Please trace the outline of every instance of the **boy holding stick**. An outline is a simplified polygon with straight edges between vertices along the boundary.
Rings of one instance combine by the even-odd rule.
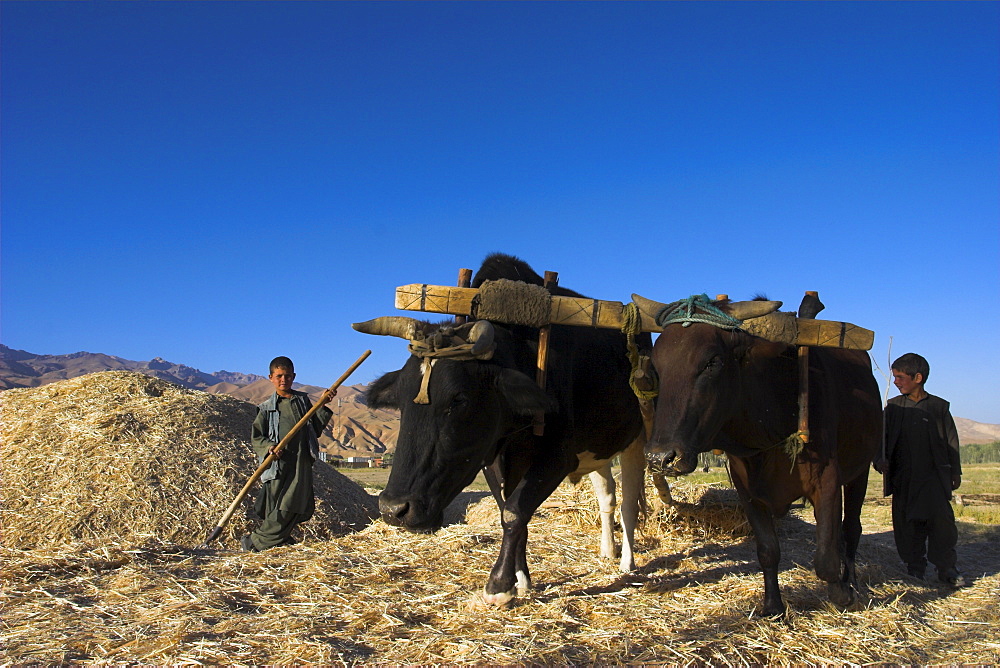
[[[312,466],[319,453],[318,437],[333,414],[326,404],[337,394],[335,390],[324,394],[321,407],[288,443],[280,454],[260,477],[262,488],[255,504],[255,511],[263,521],[255,531],[243,537],[241,544],[245,551],[259,551],[296,542],[289,536],[294,528],[311,517],[315,507]],[[261,464],[264,460],[307,412],[313,407],[306,393],[291,389],[295,375],[293,363],[288,357],[280,356],[272,360],[269,366],[269,378],[276,391],[258,407],[258,412],[252,427],[251,445]]]

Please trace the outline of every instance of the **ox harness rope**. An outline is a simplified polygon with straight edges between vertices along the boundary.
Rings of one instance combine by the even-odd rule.
[[[464,361],[476,359],[483,360],[491,359],[495,350],[495,344],[490,346],[487,350],[477,355],[472,354],[475,343],[469,343],[458,335],[454,328],[449,327],[438,331],[425,338],[410,340],[408,347],[411,354],[422,359],[422,377],[420,389],[413,402],[419,404],[430,404],[428,391],[431,372],[437,359],[446,358],[458,361]]]
[[[673,302],[665,305],[655,314],[655,322],[662,327],[675,323],[680,323],[684,327],[688,327],[693,323],[700,323],[709,324],[728,331],[741,330],[742,321],[731,316],[723,311],[714,304],[707,294],[690,296],[686,299]]]
[[[658,385],[655,376],[648,373],[651,368],[649,355],[640,355],[638,347],[635,341],[635,336],[641,333],[641,315],[638,307],[633,301],[625,304],[622,313],[622,326],[621,330],[626,337],[627,354],[631,367],[629,382],[630,386],[640,402],[640,406],[644,407],[642,402],[651,402],[658,394]]]

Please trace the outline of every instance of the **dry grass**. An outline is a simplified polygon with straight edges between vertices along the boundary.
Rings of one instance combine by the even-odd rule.
[[[91,374],[35,388],[8,390],[0,394],[0,437],[3,443],[2,508],[3,543],[7,548],[46,548],[80,539],[102,545],[134,544],[149,540],[189,543],[205,538],[257,465],[247,442],[256,407],[239,399],[187,389],[135,372],[114,371]],[[328,538],[367,525],[376,508],[367,494],[329,466],[316,466],[317,519],[306,527],[307,538]],[[252,493],[227,527],[220,540],[234,544],[252,522]]]
[[[1,661],[16,663],[167,663],[286,664],[290,663],[473,664],[750,664],[993,663],[1000,661],[1000,527],[960,523],[960,562],[973,581],[958,592],[907,579],[899,567],[881,505],[873,506],[860,551],[859,576],[867,594],[856,610],[836,611],[826,602],[825,587],[810,570],[814,537],[807,509],[780,522],[783,551],[781,582],[791,612],[783,619],[759,619],[753,613],[762,589],[753,544],[729,490],[679,481],[673,493],[684,503],[649,517],[640,530],[639,572],[623,575],[597,555],[596,506],[588,485],[561,487],[532,521],[528,557],[535,583],[531,595],[504,609],[485,608],[478,595],[498,551],[500,531],[494,502],[480,493],[464,495],[448,514],[455,521],[434,535],[413,535],[375,522],[362,530],[254,554],[194,549],[207,525],[188,542],[147,535],[121,539],[119,528],[102,535],[97,527],[69,542],[43,542],[28,550],[9,535],[10,511],[4,517]],[[5,511],[11,507],[9,470],[4,468]],[[200,477],[225,477],[222,471],[200,466]],[[22,513],[45,513],[44,507],[29,504]],[[4,452],[11,445],[4,427]],[[214,524],[219,507],[207,515]]]

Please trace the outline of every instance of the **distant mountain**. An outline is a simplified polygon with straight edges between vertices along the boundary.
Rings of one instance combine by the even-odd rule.
[[[99,371],[114,370],[125,370],[136,371],[171,382],[186,388],[203,390],[213,385],[226,382],[238,385],[245,385],[266,378],[259,375],[221,371],[210,374],[182,364],[176,364],[157,357],[149,361],[134,361],[99,353],[80,352],[64,355],[40,355],[10,348],[0,343],[0,389],[8,389],[16,387],[34,387]]]
[[[955,417],[956,426],[959,436],[960,443],[964,444],[985,443],[989,443],[1000,441],[1000,425],[975,422],[975,421],[964,418]]]
[[[398,421],[398,414],[394,411],[370,409],[364,402],[365,385],[340,386],[337,396],[329,405],[334,415],[320,439],[321,446],[331,454],[345,456],[369,456],[393,451],[396,445]],[[229,385],[208,387],[205,391],[213,393],[224,393],[257,404],[263,401],[273,393],[274,389],[268,379],[264,378],[247,385],[233,389]],[[292,386],[299,391],[307,392],[315,403],[327,388],[297,384]]]
[[[147,362],[139,362],[105,354],[82,352],[65,355],[40,355],[10,348],[0,344],[0,390],[18,387],[32,387],[100,371],[123,369],[140,372],[189,388],[216,394],[226,394],[257,404],[274,392],[267,378],[259,375],[225,371],[207,373],[185,365],[172,363],[157,357]],[[363,397],[365,385],[341,386],[331,406],[335,414],[320,440],[321,445],[332,454],[344,456],[365,456],[394,451],[397,442],[398,415],[395,411],[373,410],[365,405]],[[1000,440],[1000,425],[983,423],[955,417],[961,444],[988,443]],[[296,389],[307,392],[316,401],[325,388],[295,384]]]
[[[157,357],[147,362],[131,360],[99,353],[80,352],[64,355],[40,355],[10,348],[0,344],[0,390],[22,387],[33,387],[101,371],[114,370],[135,371],[185,387],[215,394],[227,394],[258,405],[274,391],[266,376],[226,371],[207,373],[185,365],[172,363]],[[367,456],[391,451],[395,448],[398,416],[395,412],[369,409],[363,402],[364,386],[341,386],[331,405],[334,415],[320,439],[321,446],[335,456]],[[316,401],[326,388],[296,384],[294,388],[308,393]]]

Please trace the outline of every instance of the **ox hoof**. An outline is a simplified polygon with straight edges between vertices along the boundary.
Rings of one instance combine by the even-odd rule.
[[[492,594],[484,590],[483,595],[483,600],[488,606],[499,607],[504,607],[510,604],[510,602],[514,600],[516,592],[517,591],[512,589],[510,591]]]
[[[828,596],[831,602],[839,608],[846,609],[850,607],[857,602],[858,598],[857,592],[854,587],[849,584],[841,582],[835,583],[828,583]]]
[[[784,615],[787,611],[783,601],[779,599],[776,601],[769,601],[765,600],[761,602],[756,611],[758,616],[765,617],[779,617]]]
[[[491,594],[486,588],[483,593],[483,599],[486,604],[499,607],[506,606],[517,596],[525,597],[529,594],[531,587],[530,577],[523,571],[518,571],[515,575],[515,585],[508,590]]]

